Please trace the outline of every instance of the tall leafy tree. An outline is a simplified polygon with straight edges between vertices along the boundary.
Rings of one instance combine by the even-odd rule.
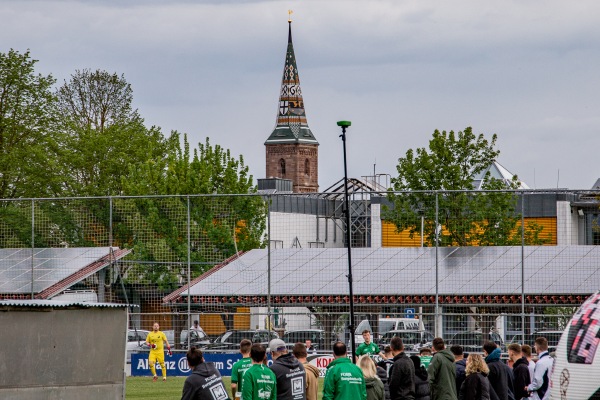
[[[247,250],[263,246],[262,237],[265,227],[265,204],[261,197],[254,194],[257,190],[241,155],[238,160],[227,150],[218,145],[212,145],[208,139],[192,151],[186,137],[174,132],[167,141],[169,149],[165,157],[149,160],[143,165],[131,165],[127,178],[122,181],[125,194],[138,196],[155,195],[189,195],[191,252],[191,261],[195,262],[194,275],[200,274],[207,268],[241,250]],[[119,223],[117,239],[132,244],[137,254],[146,260],[161,261],[151,270],[139,268],[128,273],[137,279],[175,280],[177,272],[164,262],[187,261],[187,220],[188,198],[183,196],[163,198],[140,198],[119,200],[115,205],[119,215],[129,214],[128,218]],[[155,232],[151,239],[138,240],[139,232]],[[131,217],[132,211],[139,217]]]
[[[472,191],[474,177],[483,173],[499,155],[500,151],[495,148],[497,139],[495,133],[489,141],[483,134],[475,135],[470,126],[463,131],[455,132],[435,131],[428,148],[409,149],[405,156],[400,158],[397,166],[398,176],[392,179],[393,189],[401,193],[393,193],[389,196],[394,205],[393,210],[387,209],[384,214],[386,218],[394,223],[398,231],[408,231],[412,238],[423,230],[424,244],[434,246],[437,232],[441,245],[467,246],[472,245],[508,245],[520,243],[520,230],[516,228],[519,217],[515,210],[517,198],[513,193],[501,191],[518,188],[518,181],[516,176],[509,182],[492,178],[487,172],[481,191]],[[527,237],[539,240],[539,227],[529,227],[538,233],[529,232]],[[438,223],[436,227],[436,195],[431,191],[440,191],[437,197],[438,205]]]
[[[50,195],[59,190],[54,174],[56,163],[57,140],[51,129],[51,109],[55,99],[51,89],[56,80],[50,75],[45,76],[35,73],[36,60],[32,59],[29,51],[22,53],[12,49],[5,53],[0,53],[0,198],[39,197]]]
[[[56,128],[63,135],[62,152],[64,183],[64,194],[75,196],[93,196],[118,195],[122,193],[122,178],[127,172],[130,165],[141,165],[151,159],[163,156],[166,150],[164,137],[158,128],[146,128],[138,110],[133,108],[133,90],[123,75],[100,70],[93,71],[85,69],[76,71],[67,82],[57,89]]]

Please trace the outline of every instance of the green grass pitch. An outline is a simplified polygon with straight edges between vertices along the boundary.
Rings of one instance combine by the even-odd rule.
[[[126,377],[126,400],[143,399],[177,400],[181,399],[183,385],[186,377],[167,377],[167,381],[163,382],[160,376],[158,382],[153,382],[151,377]],[[223,377],[224,384],[230,395],[230,377]],[[321,399],[322,393],[323,379],[319,379],[319,399]]]

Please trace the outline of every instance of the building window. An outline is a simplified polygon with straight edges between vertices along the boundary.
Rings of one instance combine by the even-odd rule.
[[[306,159],[305,162],[305,174],[306,176],[310,176],[310,164],[309,159]]]
[[[285,177],[286,171],[286,164],[284,159],[280,159],[280,172],[283,178],[284,175]]]

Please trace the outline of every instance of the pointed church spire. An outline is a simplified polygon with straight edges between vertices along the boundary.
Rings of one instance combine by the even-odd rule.
[[[275,128],[265,143],[266,144],[295,143],[318,144],[307,123],[300,83],[292,39],[291,22],[291,11],[290,9],[288,22],[289,26],[287,50],[282,80],[276,124]]]
[[[288,41],[288,45],[292,43],[291,22],[292,24],[291,15],[293,12],[292,10],[288,10],[289,17],[288,22],[289,26]]]

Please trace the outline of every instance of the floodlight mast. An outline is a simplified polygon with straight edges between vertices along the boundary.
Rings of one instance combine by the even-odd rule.
[[[349,203],[348,180],[347,167],[346,144],[346,129],[351,126],[351,121],[338,121],[336,124],[342,128],[342,133],[340,136],[343,142],[344,164],[344,176],[345,198],[346,236],[347,255],[348,263],[348,275],[350,308],[350,320],[349,324],[351,351],[351,359],[354,364],[355,362],[356,346],[355,340],[354,323],[355,322],[354,313],[353,284],[352,270],[351,253],[351,236],[350,213]]]

